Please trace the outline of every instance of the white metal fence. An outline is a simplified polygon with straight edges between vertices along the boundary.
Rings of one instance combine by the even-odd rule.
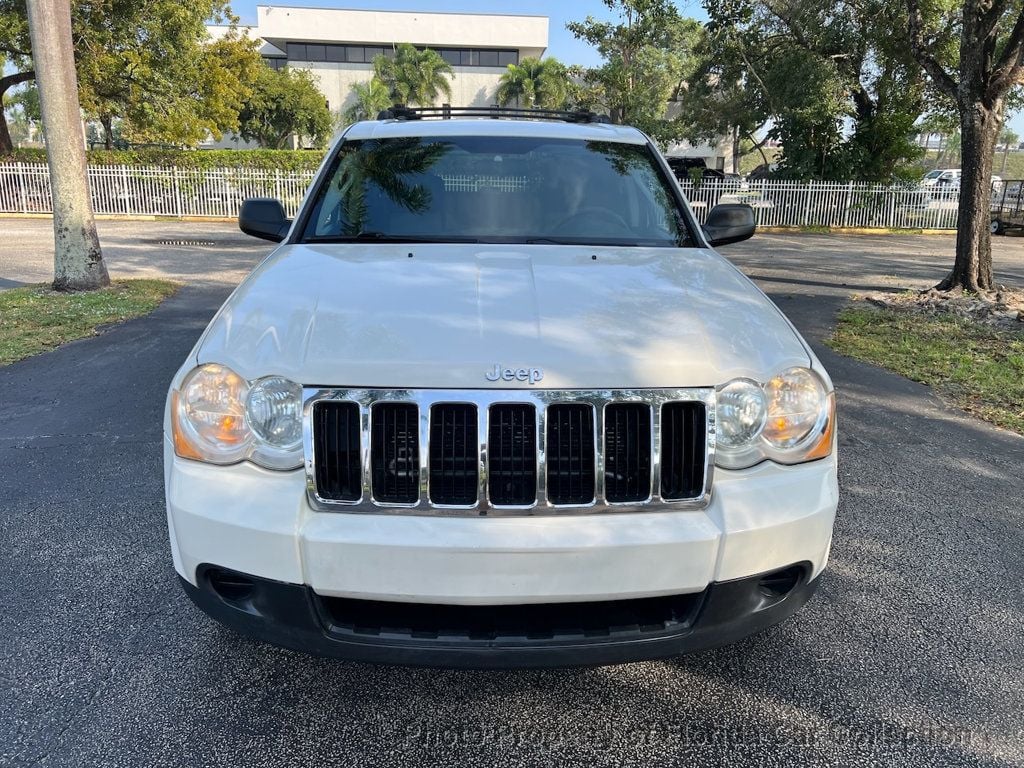
[[[899,229],[943,229],[956,227],[958,191],[929,189],[912,186],[887,186],[856,183],[768,181],[742,182],[706,180],[698,184],[686,182],[681,185],[701,223],[710,209],[719,203],[738,202],[752,205],[759,226],[881,227]],[[313,176],[313,171],[298,172],[236,168],[202,169],[163,167],[95,166],[88,168],[94,210],[99,214],[235,217],[243,198],[267,195],[281,200],[288,214],[293,216]],[[51,213],[51,196],[47,164],[23,163],[0,164],[0,213]],[[516,178],[514,188],[526,180]]]
[[[267,196],[281,199],[289,216],[294,214],[314,175],[313,171],[300,172],[238,168],[202,169],[194,168],[111,166],[93,166],[88,169],[91,194],[95,212],[99,214],[228,217],[237,216],[241,201],[248,197]],[[0,213],[52,213],[48,168],[46,164],[0,163]]]
[[[724,180],[706,180],[698,184],[683,182],[682,187],[696,216],[702,223],[711,208],[720,203],[745,203],[753,207],[758,226],[797,227],[844,227],[910,229],[952,229],[956,227],[959,189],[925,188],[914,185],[893,186],[850,182],[802,182],[775,180],[743,182]]]

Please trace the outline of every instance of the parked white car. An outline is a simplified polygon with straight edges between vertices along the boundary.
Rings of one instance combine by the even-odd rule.
[[[711,247],[751,237],[754,217],[747,205],[718,206],[699,227],[662,157],[644,134],[582,112],[537,119],[487,119],[397,108],[348,128],[335,144],[293,222],[275,200],[249,200],[240,213],[242,231],[282,243],[228,298],[172,381],[165,416],[166,497],[173,562],[186,592],[207,613],[247,635],[304,651],[371,662],[483,667],[601,664],[664,657],[734,641],[791,616],[811,596],[827,563],[838,497],[834,392],[828,374],[792,325],[756,286]]]
[[[921,181],[921,187],[937,187],[941,188],[950,185],[954,185],[959,186],[961,171],[960,169],[936,169],[925,174]]]

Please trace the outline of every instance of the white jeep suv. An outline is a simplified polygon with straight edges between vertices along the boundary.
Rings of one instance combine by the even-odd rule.
[[[603,664],[664,657],[734,641],[792,615],[813,593],[828,556],[838,495],[834,393],[827,373],[781,311],[711,246],[751,237],[754,217],[747,206],[719,206],[699,227],[662,156],[644,134],[586,113],[416,111],[399,107],[348,128],[333,146],[293,222],[276,200],[246,200],[239,217],[242,231],[282,243],[243,282],[218,312],[171,383],[165,419],[166,500],[173,561],[186,592],[205,612],[239,631],[290,648],[361,661],[479,667]]]

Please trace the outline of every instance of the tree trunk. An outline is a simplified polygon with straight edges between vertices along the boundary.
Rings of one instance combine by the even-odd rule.
[[[12,153],[13,146],[6,118],[2,108],[3,98],[7,91],[12,87],[21,83],[29,81],[35,78],[35,71],[29,71],[16,73],[0,77],[0,155]],[[2,73],[2,67],[0,67],[0,73]]]
[[[988,291],[993,288],[990,223],[992,165],[995,147],[1001,126],[997,105],[987,107],[968,96],[960,103],[962,170],[959,198],[956,255],[953,271],[936,287],[941,290],[960,288],[976,292]]]
[[[1000,174],[1004,174],[1006,170],[1006,167],[1010,145],[1010,142],[1007,141],[1004,145],[1003,155]]]
[[[55,241],[55,272],[53,286],[58,291],[92,290],[109,284],[109,278],[102,256],[89,193],[85,150],[72,41],[70,5],[66,0],[28,0],[27,4],[33,55],[37,79],[50,174]]]
[[[732,133],[732,171],[735,175],[739,173],[739,169],[741,153],[741,136],[739,126],[734,126]]]
[[[5,115],[0,108],[0,156],[13,152],[13,143]],[[0,94],[0,99],[2,99],[2,94]]]
[[[112,117],[109,115],[101,115],[100,120],[104,135],[104,148],[109,151],[113,149],[113,140]]]

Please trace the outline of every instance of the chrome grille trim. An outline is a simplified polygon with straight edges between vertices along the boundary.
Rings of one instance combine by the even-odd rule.
[[[454,516],[525,516],[665,511],[705,508],[710,501],[713,482],[715,448],[715,389],[709,388],[604,390],[479,390],[328,388],[305,388],[304,393],[303,438],[308,500],[313,509],[328,512]],[[431,406],[440,403],[476,404],[479,451],[479,488],[476,504],[461,506],[434,505],[429,500],[429,443]],[[490,504],[487,487],[489,406],[498,403],[523,403],[535,406],[537,451],[537,498],[534,504],[526,506],[501,506]],[[580,403],[594,407],[595,455],[595,500],[588,505],[554,505],[548,501],[546,491],[547,468],[545,459],[548,405],[555,403]],[[371,479],[371,405],[382,401],[415,403],[419,409],[419,499],[413,504],[382,503],[373,498]],[[605,455],[604,436],[605,406],[613,402],[642,402],[651,406],[651,494],[647,501],[609,503],[605,497],[604,469]],[[361,429],[362,494],[357,501],[325,500],[317,494],[312,414],[316,403],[325,400],[353,401],[359,406]],[[706,415],[706,445],[703,493],[696,498],[666,502],[660,497],[661,405],[678,401],[704,403]]]

